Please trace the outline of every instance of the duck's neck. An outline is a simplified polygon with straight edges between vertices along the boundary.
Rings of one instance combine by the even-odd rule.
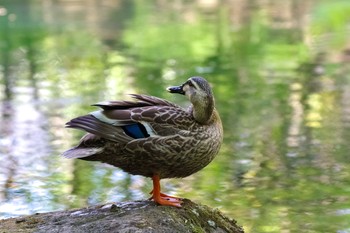
[[[193,116],[197,122],[201,123],[202,124],[207,124],[210,122],[214,109],[214,99],[212,98],[207,98],[206,101],[194,102],[193,101],[192,112]]]

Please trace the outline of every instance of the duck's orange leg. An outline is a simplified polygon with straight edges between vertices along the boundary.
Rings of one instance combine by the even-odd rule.
[[[160,195],[161,197],[170,198],[177,199],[181,200],[181,198],[176,197],[165,194],[161,192],[160,191]],[[153,190],[148,194],[152,194],[151,195],[153,194]],[[152,198],[153,197],[149,198],[152,199]]]
[[[182,203],[181,199],[171,196],[164,194],[160,192],[160,179],[158,175],[153,175],[152,179],[153,181],[153,189],[151,193],[152,195],[150,199],[152,199],[156,202],[161,205],[173,206],[177,207],[181,207],[181,203]]]

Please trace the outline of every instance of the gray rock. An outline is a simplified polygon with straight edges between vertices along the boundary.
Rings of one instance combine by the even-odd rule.
[[[226,232],[233,233],[244,233],[243,229],[236,225],[236,221],[225,217],[221,212],[202,205],[197,204],[185,199],[182,208],[164,206],[160,206],[151,201],[142,201],[115,203],[111,203],[79,209],[38,214],[2,220],[0,222],[0,233],[15,232],[56,233],[96,233],[100,232],[135,233],[177,233],[194,233],[208,232],[213,233],[222,233]]]

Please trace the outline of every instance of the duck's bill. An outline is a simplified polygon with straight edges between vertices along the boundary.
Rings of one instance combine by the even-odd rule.
[[[186,93],[183,91],[183,87],[182,85],[180,86],[176,86],[168,87],[167,90],[168,91],[171,93],[176,93],[184,95]]]

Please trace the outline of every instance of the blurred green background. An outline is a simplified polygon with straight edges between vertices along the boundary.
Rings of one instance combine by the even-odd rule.
[[[243,226],[246,232],[350,232],[350,7],[350,0],[219,0],[173,1],[151,0],[0,0],[0,217],[5,218],[38,212],[54,211],[108,202],[147,199],[152,186],[149,179],[138,176],[131,176],[105,164],[65,159],[59,154],[77,143],[83,132],[63,128],[69,119],[97,109],[89,105],[100,101],[126,98],[126,93],[140,93],[158,96],[186,106],[185,97],[171,95],[164,90],[168,86],[180,84],[191,76],[199,75],[208,79],[213,87],[218,108],[224,124],[225,138],[220,154],[210,165],[198,173],[184,179],[162,181],[164,192],[190,199],[220,210]]]

